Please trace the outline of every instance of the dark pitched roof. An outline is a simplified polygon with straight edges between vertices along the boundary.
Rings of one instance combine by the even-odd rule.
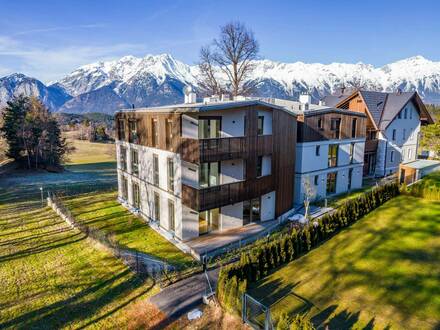
[[[370,91],[362,91],[361,89],[360,93],[365,102],[368,109],[376,125],[379,127],[382,115],[384,111],[387,99],[388,94],[386,93]]]
[[[359,93],[365,102],[369,113],[374,123],[380,130],[384,130],[405,106],[408,102],[413,101],[415,106],[418,107],[420,114],[427,117],[428,122],[432,122],[432,119],[418,96],[417,92],[402,92],[392,93],[360,90],[344,98],[340,98],[337,107],[341,105]]]
[[[334,94],[325,96],[320,100],[324,102],[324,105],[331,107],[334,107],[340,102],[352,94],[350,93],[351,94],[343,93],[344,94],[339,93],[338,94]]]
[[[382,116],[380,122],[379,129],[384,130],[398,114],[404,107],[413,97],[415,94],[415,92],[404,92],[400,93],[388,93],[385,107],[387,108],[383,112]]]

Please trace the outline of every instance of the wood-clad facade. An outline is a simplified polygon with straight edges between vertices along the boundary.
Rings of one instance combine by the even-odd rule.
[[[208,210],[253,199],[275,191],[275,217],[279,216],[293,208],[294,200],[295,152],[297,129],[296,118],[294,114],[281,109],[267,105],[256,104],[233,108],[221,109],[216,109],[216,112],[239,111],[244,112],[244,136],[237,136],[201,139],[188,137],[182,134],[183,116],[189,116],[196,121],[201,117],[209,116],[209,111],[171,111],[162,110],[158,112],[152,111],[126,111],[117,113],[115,118],[118,140],[132,143],[146,147],[169,151],[180,155],[182,161],[198,166],[204,163],[225,161],[238,159],[243,162],[245,176],[243,180],[204,188],[189,185],[182,182],[181,191],[182,204],[197,212]],[[258,134],[258,111],[271,112],[271,134]],[[258,176],[257,169],[258,158],[263,156],[270,156],[271,162],[271,175]],[[136,132],[131,132],[135,126]]]
[[[326,112],[322,113],[318,111],[311,111],[306,114],[299,115],[297,119],[298,121],[298,132],[297,141],[302,142],[325,141],[325,140],[340,139],[363,138],[366,136],[366,127],[367,119],[363,113],[347,112],[327,110]]]

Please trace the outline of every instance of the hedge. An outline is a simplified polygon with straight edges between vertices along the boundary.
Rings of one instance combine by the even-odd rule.
[[[402,191],[412,196],[434,201],[440,201],[440,186],[438,185],[427,185],[423,179],[421,182],[418,182],[414,184],[409,187],[404,186],[402,187]]]
[[[298,229],[293,228],[281,235],[276,239],[269,242],[257,242],[252,249],[242,253],[238,262],[222,267],[219,276],[217,288],[217,297],[222,306],[231,312],[241,314],[241,297],[246,291],[249,283],[255,282],[267,276],[270,271],[297,258],[301,255],[306,253],[342,229],[347,227],[384,203],[399,194],[399,187],[397,183],[393,183],[375,188],[359,197],[352,199],[332,213],[315,220],[310,224]]]

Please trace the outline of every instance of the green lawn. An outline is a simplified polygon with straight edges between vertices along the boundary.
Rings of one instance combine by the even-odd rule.
[[[368,328],[384,328],[388,326],[394,329],[438,329],[440,325],[440,203],[407,196],[399,196],[385,204],[364,218],[301,258],[286,265],[251,287],[251,295],[272,306],[273,313],[276,315],[283,311],[290,313],[306,312],[316,324],[328,324],[331,329]]]
[[[150,227],[143,221],[130,213],[116,200],[117,196],[116,192],[111,192],[93,193],[85,194],[73,197],[66,200],[66,205],[70,209],[77,220],[86,224],[92,228],[98,229],[104,232],[112,234],[113,238],[121,245],[130,249],[137,250],[178,265],[190,264],[194,259],[189,255],[184,253],[164,238]]]
[[[126,312],[139,298],[146,298],[157,291],[152,280],[140,280],[120,261],[106,251],[97,247],[80,232],[72,229],[51,210],[47,207],[42,208],[38,199],[24,200],[19,195],[1,188],[0,193],[0,256],[0,328],[17,329],[94,328],[98,329],[109,328],[124,328],[129,321]]]

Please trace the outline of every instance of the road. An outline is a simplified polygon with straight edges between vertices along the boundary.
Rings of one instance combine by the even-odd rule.
[[[205,274],[201,273],[193,276],[173,284],[163,289],[161,292],[150,298],[150,302],[154,304],[171,319],[177,318],[193,309],[201,304],[203,300],[202,299],[205,292],[209,292],[209,289]],[[216,268],[208,271],[208,276],[214,291],[216,286],[220,268]]]

